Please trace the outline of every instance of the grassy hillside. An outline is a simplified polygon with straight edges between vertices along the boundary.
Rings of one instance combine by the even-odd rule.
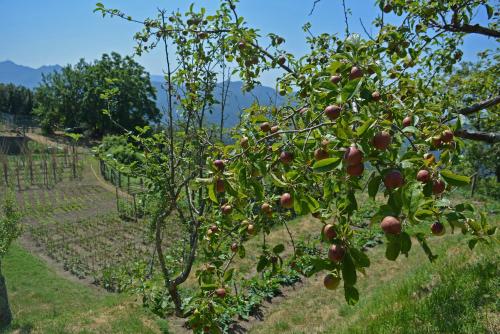
[[[2,263],[7,283],[10,301],[14,318],[12,326],[12,332],[31,333],[161,333],[160,327],[166,328],[165,322],[151,315],[129,296],[107,293],[63,277],[43,261],[29,253],[18,245],[14,245]]]

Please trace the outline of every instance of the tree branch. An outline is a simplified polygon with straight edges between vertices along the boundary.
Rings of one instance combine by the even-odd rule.
[[[455,112],[455,113],[464,115],[468,115],[479,111],[495,105],[500,103],[500,95],[494,97],[474,104],[468,107],[463,108]]]
[[[496,38],[500,38],[500,31],[499,31],[482,26],[478,24],[472,25],[466,24],[460,25],[456,25],[446,24],[441,26],[441,28],[447,31],[453,32],[457,32],[472,33],[483,35]]]
[[[453,116],[447,118],[443,118],[442,122],[448,122],[458,117],[457,115],[463,115],[467,116],[474,113],[478,112],[482,110],[496,105],[500,103],[500,95],[499,95],[489,99],[481,101],[470,106],[466,107],[463,108],[453,112]]]
[[[499,142],[500,142],[500,133],[495,133],[485,132],[470,130],[461,129],[454,132],[455,136],[466,139],[477,141],[481,141],[492,144]]]

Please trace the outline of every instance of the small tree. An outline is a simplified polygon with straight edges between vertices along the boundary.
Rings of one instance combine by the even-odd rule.
[[[2,210],[0,214],[0,330],[5,329],[12,322],[12,316],[8,300],[6,283],[2,271],[2,258],[7,252],[11,243],[20,235],[21,231],[19,224],[20,215],[16,207],[14,198],[8,193],[3,201]]]

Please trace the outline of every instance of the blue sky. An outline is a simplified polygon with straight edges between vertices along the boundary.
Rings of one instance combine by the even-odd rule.
[[[38,68],[43,65],[76,63],[81,57],[90,60],[99,58],[101,54],[114,51],[124,54],[131,54],[134,47],[133,34],[139,29],[138,25],[115,18],[104,18],[93,11],[97,0],[0,0],[0,61],[11,60],[19,64]],[[328,32],[344,33],[344,19],[341,0],[323,0],[318,3],[312,16],[308,16],[314,0],[240,0],[239,13],[244,16],[250,25],[260,29],[263,36],[272,31],[286,38],[286,50],[299,55],[308,52],[301,26],[309,20],[313,25],[313,33]],[[118,8],[138,19],[154,16],[158,7],[170,10],[187,8],[192,2],[209,10],[219,5],[217,0],[196,0],[192,1],[178,0],[100,0],[106,7]],[[378,10],[372,0],[346,0],[347,5],[352,11],[349,21],[351,32],[364,33],[359,21],[360,17],[368,29]],[[464,51],[466,59],[473,59],[476,53],[495,42],[482,36],[471,36],[466,39]],[[164,65],[162,55],[158,50],[137,59],[151,74],[160,74]],[[486,18],[486,11],[482,9],[477,14],[474,22],[484,22]],[[262,79],[265,84],[273,86],[273,75],[269,74]],[[394,15],[390,20],[398,20]]]

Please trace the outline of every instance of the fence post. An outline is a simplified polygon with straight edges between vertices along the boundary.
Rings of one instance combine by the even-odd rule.
[[[136,196],[137,195],[133,194],[133,198],[134,212],[135,221],[137,224],[138,220],[137,211],[136,200]]]
[[[119,205],[118,187],[115,186],[115,193],[116,199],[117,211],[120,212]]]

